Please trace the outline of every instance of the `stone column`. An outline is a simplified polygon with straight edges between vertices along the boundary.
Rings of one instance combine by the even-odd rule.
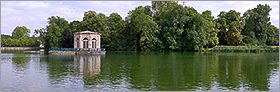
[[[79,40],[79,45],[80,43],[79,48],[83,48],[83,42],[81,38]]]
[[[88,48],[92,48],[92,40],[90,38],[88,41]]]
[[[96,48],[100,48],[101,40],[101,39],[99,34],[96,38]]]

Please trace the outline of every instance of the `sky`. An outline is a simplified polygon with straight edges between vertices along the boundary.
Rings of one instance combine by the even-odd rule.
[[[45,28],[47,24],[47,19],[52,16],[59,16],[65,18],[69,22],[76,20],[81,21],[83,17],[84,12],[91,10],[93,10],[98,13],[102,13],[108,16],[112,13],[117,13],[121,15],[123,19],[127,16],[128,12],[134,9],[139,6],[151,5],[151,1],[1,1],[1,34],[11,35],[13,29],[17,26],[26,26],[31,30],[31,34],[33,34],[35,29]],[[270,13],[270,17],[272,24],[279,28],[279,1],[184,1],[184,5],[192,7],[196,9],[200,13],[206,10],[211,10],[212,14],[216,19],[219,12],[224,11],[235,10],[239,12],[243,15],[243,13],[249,9],[253,9],[259,4],[267,4],[273,9]],[[179,0],[179,4],[183,4],[183,2]]]

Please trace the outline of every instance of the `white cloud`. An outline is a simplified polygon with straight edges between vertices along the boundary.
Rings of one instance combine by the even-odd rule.
[[[102,13],[108,16],[112,13],[118,13],[124,18],[128,13],[130,11],[141,5],[151,5],[151,1],[1,1],[1,32],[5,34],[11,34],[13,29],[17,26],[26,26],[31,29],[32,33],[36,29],[46,27],[47,23],[47,18],[51,16],[59,16],[63,17],[70,22],[74,20],[80,20],[81,22],[84,12],[89,10],[93,10],[98,13]],[[200,12],[207,10],[211,10],[214,16],[216,16],[222,11],[227,11],[231,9],[237,10],[243,14],[246,10],[251,9],[257,6],[257,4],[262,4],[266,3],[272,7],[272,11],[270,13],[272,23],[278,27],[279,23],[279,5],[278,1],[238,1],[186,1],[185,5],[192,6]],[[178,2],[181,3],[183,2]]]
[[[25,2],[21,1],[6,1],[2,3],[2,6],[5,7],[12,7],[16,9],[23,9],[21,8],[29,9],[44,8],[48,7],[51,5],[49,3],[45,2],[31,1],[23,1]]]

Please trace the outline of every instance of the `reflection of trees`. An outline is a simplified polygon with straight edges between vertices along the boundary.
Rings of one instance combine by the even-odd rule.
[[[136,59],[140,61],[134,61],[132,65],[132,69],[130,73],[131,80],[130,80],[133,88],[138,88],[142,90],[195,90],[197,89],[206,90],[211,88],[217,70],[215,67],[217,66],[217,58],[215,57],[209,57],[205,55],[199,56],[201,55],[197,55],[186,58],[189,55],[172,53],[173,54],[151,55],[141,55]]]
[[[277,63],[279,59],[276,55],[275,56],[275,57],[263,54],[251,54],[245,53],[247,54],[232,54],[220,55],[219,58],[219,73],[218,80],[219,84],[221,87],[225,87],[227,89],[236,90],[240,90],[240,87],[247,88],[249,89],[247,90],[265,90],[263,91],[269,90],[269,78],[272,71],[272,70],[277,68]],[[274,55],[274,54],[270,54],[270,55]]]
[[[248,56],[243,58],[242,66],[241,71],[242,69],[242,76],[243,74],[245,78],[244,81],[245,84],[250,84],[246,86],[248,86],[250,90],[260,90],[265,91],[269,90],[269,79],[271,74],[274,69],[277,69],[279,60],[278,54],[270,54],[268,55],[264,54],[260,54],[258,55],[254,55],[253,58],[248,57]],[[274,56],[271,56],[272,55]]]
[[[47,62],[48,67],[48,71],[50,79],[51,82],[56,84],[60,82],[62,82],[66,79],[64,79],[69,73],[73,71],[73,57],[71,56],[46,56],[48,57],[44,57],[46,58],[41,60],[46,60]]]
[[[219,58],[219,64],[218,66],[219,70],[218,77],[218,81],[220,86],[225,87],[232,90],[239,90],[241,82],[240,81],[241,79],[239,75],[241,72],[241,61],[239,56],[226,56],[220,55]]]
[[[142,90],[203,90],[207,90],[212,89],[215,81],[218,82],[218,87],[222,89],[228,90],[239,90],[242,88],[248,88],[251,90],[268,90],[269,84],[269,77],[272,71],[277,68],[277,62],[279,59],[276,55],[273,59],[271,56],[265,56],[257,54],[252,55],[247,53],[246,55],[240,54],[235,54],[201,55],[203,54],[195,55],[174,54],[146,55],[140,55],[136,56],[130,55],[134,59],[126,58],[122,58],[126,61],[131,61],[125,63],[126,68],[129,71],[127,77],[129,77],[129,82],[131,83],[131,87]]]
[[[254,90],[268,90],[269,84],[269,78],[272,71],[278,68],[277,63],[280,59],[276,56],[268,56],[257,54],[219,54],[185,54],[180,53],[156,54],[151,53],[147,54],[123,53],[120,54],[117,53],[113,54],[107,54],[105,59],[102,58],[102,68],[101,65],[101,56],[79,56],[79,55],[67,57],[49,57],[47,61],[48,63],[49,75],[53,81],[62,80],[70,74],[82,74],[83,82],[85,87],[95,87],[95,85],[105,85],[118,90],[118,87],[131,89],[148,90],[209,90],[216,86],[220,89],[242,90],[242,88]]]
[[[15,54],[12,58],[13,66],[14,64],[16,68],[14,68],[18,71],[23,71],[27,69],[28,67],[29,61],[31,60],[30,56],[28,56],[25,54]]]

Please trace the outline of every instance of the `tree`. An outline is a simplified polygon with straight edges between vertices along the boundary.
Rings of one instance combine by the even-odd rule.
[[[105,34],[103,34],[108,36],[108,38],[104,40],[103,40],[102,44],[105,44],[102,46],[108,50],[119,50],[124,49],[124,45],[125,45],[122,39],[126,38],[125,37],[121,32],[124,30],[125,26],[125,22],[122,18],[118,13],[113,13],[108,17],[107,24],[108,29],[107,29]]]
[[[67,42],[63,42],[65,41],[61,40],[62,38],[62,34],[64,31],[69,29],[69,26],[68,21],[65,20],[65,19],[58,16],[50,16],[52,17],[48,18],[48,23],[47,30],[46,39],[47,39],[49,40],[45,43],[50,44],[50,48],[58,48],[63,47],[63,44],[67,44]]]
[[[187,7],[184,7],[176,2],[160,1],[152,1],[153,15],[154,21],[158,24],[159,30],[159,34],[158,36],[160,40],[160,44],[159,44],[158,48],[161,48],[165,50],[179,50],[180,48],[185,42],[180,41],[181,36],[184,31],[186,27],[186,22],[191,18],[189,17],[193,15],[197,12]]]
[[[109,35],[107,33],[108,28],[106,23],[107,19],[107,16],[103,15],[105,14],[100,13],[98,14],[94,11],[88,11],[84,13],[83,21],[81,22],[82,24],[82,28],[80,29],[91,31],[97,32],[101,33],[101,42],[106,42],[107,39],[109,39]],[[103,49],[104,45],[106,48],[105,44],[102,44],[101,46]]]
[[[36,37],[29,37],[30,30],[27,27],[23,26],[17,26],[12,33],[12,36],[6,35],[0,35],[2,36],[1,39],[1,46],[14,47],[28,47],[39,46],[40,42],[38,41]]]
[[[271,9],[268,4],[263,5],[259,4],[256,8],[250,9],[246,11],[243,15],[243,16],[245,20],[244,32],[243,30],[242,34],[246,36],[246,39],[244,40],[257,40],[255,41],[259,43],[257,44],[262,44],[264,45],[267,41],[267,40],[272,38],[268,38],[269,31],[270,32],[272,32],[273,29],[270,28],[271,23],[269,22],[270,20],[269,13],[271,10]],[[247,44],[249,44],[254,41],[246,41]]]
[[[128,23],[128,28],[129,30],[124,34],[128,36],[127,43],[129,43],[130,48],[134,50],[141,51],[149,51],[153,49],[156,44],[158,40],[156,37],[157,31],[158,33],[158,28],[156,22],[153,21],[150,13],[151,11],[151,7],[149,6],[144,6],[146,7],[139,6],[141,7],[138,7],[134,10],[129,12],[129,14],[126,20]]]
[[[208,41],[207,37],[211,37],[206,35],[208,34],[207,31],[208,27],[205,21],[206,21],[200,14],[196,14],[198,15],[191,17],[191,18],[188,23],[189,25],[183,33],[183,35],[182,39],[185,44],[181,47],[183,51],[184,50],[198,51],[203,49],[203,46],[207,45]]]
[[[105,30],[106,26],[105,28],[106,24],[106,16],[104,14],[100,13],[98,14],[94,11],[88,11],[84,13],[84,15],[82,23],[82,29],[85,30],[91,31],[100,32],[104,30]]]
[[[215,30],[210,28],[214,28],[214,21],[212,24],[208,25],[205,23],[211,23],[213,20],[213,18],[206,18],[209,16],[211,17],[211,13],[210,11],[210,15],[205,13],[203,16],[198,13],[194,8],[180,5],[176,2],[160,1],[153,1],[152,3],[154,19],[157,23],[159,27],[159,38],[162,43],[161,46],[165,50],[185,50],[183,51],[190,50],[195,50],[197,51],[203,49],[208,43],[212,42],[211,45],[215,46],[217,43],[214,32]],[[211,36],[213,40],[208,42],[208,38],[209,40]],[[211,34],[212,31],[213,33]]]
[[[207,38],[208,40],[206,48],[207,47],[213,47],[219,44],[219,38],[217,36],[218,31],[217,29],[217,25],[215,21],[214,20],[214,16],[212,16],[212,14],[210,10],[205,10],[207,11],[202,12],[202,16],[205,20],[207,27],[206,29],[207,33]]]
[[[13,30],[12,34],[12,37],[15,38],[20,38],[29,37],[30,29],[26,28],[28,27],[22,26],[18,26]]]
[[[241,30],[243,29],[244,25],[243,19],[240,17],[240,13],[235,11],[236,10],[230,10],[229,12],[225,12],[223,11],[218,15],[218,19],[216,19],[216,21],[218,24],[218,29],[220,30],[218,34],[218,36],[220,40],[220,44],[223,45],[238,45],[242,43],[242,38],[243,38],[241,34]]]
[[[33,35],[37,36],[37,37],[39,40],[41,44],[45,44],[45,40],[44,40],[46,37],[46,32],[47,32],[46,28],[42,28],[40,29],[35,29],[35,33],[34,31],[35,34]]]
[[[64,48],[73,48],[74,46],[73,44],[74,42],[73,38],[74,40],[73,33],[68,30],[64,30],[62,33],[61,38],[60,39],[62,43],[61,42],[61,47]]]
[[[275,45],[279,44],[279,29],[276,27],[272,25],[270,25],[268,30],[267,31],[267,37],[266,44],[269,45]]]
[[[77,20],[70,22],[69,27],[71,32],[73,33],[83,31],[81,28],[82,28],[82,25],[80,21],[75,21]]]

